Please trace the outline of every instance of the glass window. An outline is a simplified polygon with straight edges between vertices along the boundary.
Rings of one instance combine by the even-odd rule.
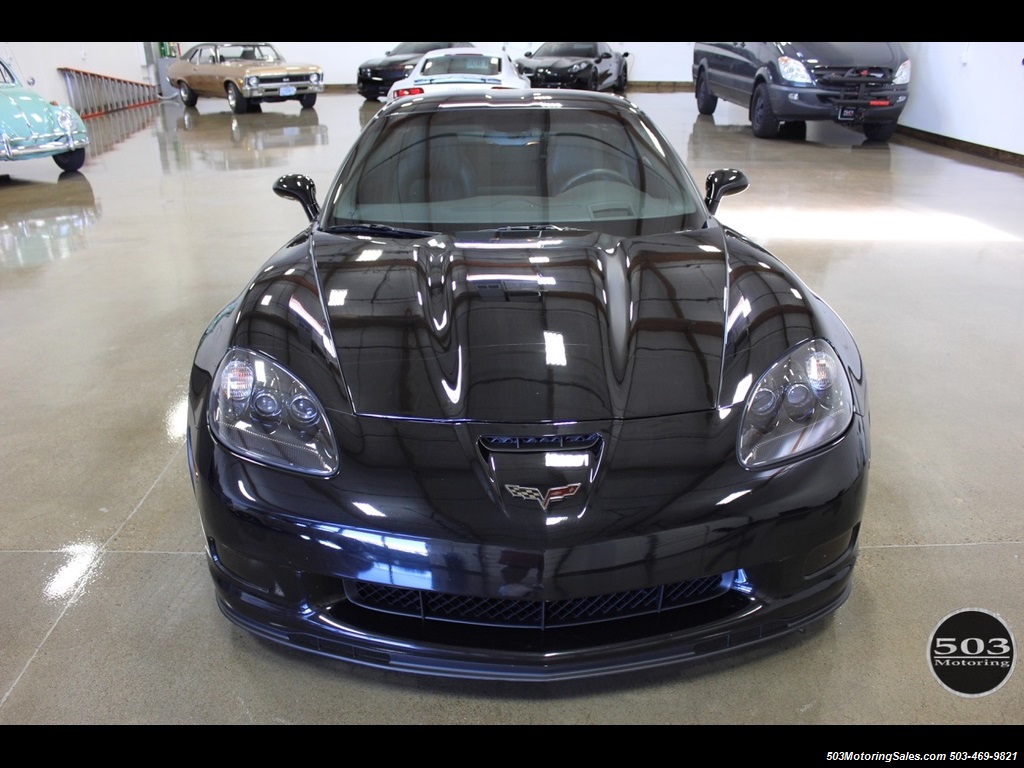
[[[461,231],[516,226],[554,225],[633,235],[675,231],[702,225],[704,212],[696,188],[677,157],[655,129],[630,114],[576,109],[498,109],[473,107],[392,114],[379,132],[372,132],[357,144],[328,203],[325,226],[376,223],[433,231]]]
[[[539,57],[597,58],[597,47],[595,42],[550,42],[545,44],[534,54]]]
[[[500,58],[480,55],[455,55],[433,58],[424,63],[423,74],[427,76],[466,74],[485,76],[491,76],[500,75],[502,68]]]

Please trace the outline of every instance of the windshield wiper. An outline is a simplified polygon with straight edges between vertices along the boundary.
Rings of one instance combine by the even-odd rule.
[[[332,234],[344,234],[377,236],[401,239],[418,239],[437,235],[437,232],[416,230],[412,229],[394,227],[389,225],[374,223],[355,223],[351,224],[339,225],[326,228],[322,231]]]
[[[551,231],[558,232],[579,231],[569,227],[550,224],[539,224],[535,225],[513,225],[495,228],[495,232],[534,232]]]
[[[541,234],[549,232],[554,233],[577,233],[589,231],[583,229],[571,227],[548,224],[538,224],[536,225],[514,225],[495,228],[493,231],[497,234],[509,234],[536,233]]]

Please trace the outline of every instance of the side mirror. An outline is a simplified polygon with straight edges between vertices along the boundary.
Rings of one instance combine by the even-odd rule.
[[[734,169],[720,169],[709,174],[706,180],[706,197],[705,202],[712,215],[716,214],[720,201],[726,196],[741,193],[749,187],[749,179],[742,171]]]
[[[316,198],[316,189],[313,180],[305,175],[297,174],[282,176],[273,185],[274,192],[280,197],[297,201],[301,204],[309,220],[313,221],[318,217],[320,210]]]
[[[526,58],[532,58],[533,56],[533,52],[531,51],[529,51],[524,54],[525,59]]]

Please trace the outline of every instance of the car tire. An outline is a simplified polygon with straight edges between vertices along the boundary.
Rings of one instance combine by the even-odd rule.
[[[699,113],[705,115],[712,115],[717,107],[718,97],[713,94],[708,83],[706,74],[703,71],[698,74],[695,90],[696,99]]]
[[[759,138],[774,138],[778,136],[781,125],[772,108],[768,91],[768,87],[765,83],[761,83],[755,89],[751,105],[750,114],[752,133]]]
[[[302,108],[306,109],[310,109],[314,107],[316,103],[317,99],[317,94],[313,93],[314,94],[308,94],[302,95],[299,99]]]
[[[178,85],[179,96],[182,103],[185,107],[195,107],[198,100],[198,96],[195,91],[193,91],[187,82],[182,81]]]
[[[238,114],[246,114],[249,110],[249,100],[242,95],[237,86],[233,83],[229,82],[226,87],[226,92],[228,103],[233,113]]]
[[[879,123],[865,123],[863,127],[865,136],[869,141],[882,142],[886,142],[895,134],[897,123],[894,121]]]
[[[596,71],[594,71],[591,76],[588,85],[587,89],[591,91],[600,91],[600,84],[598,79],[598,75]]]
[[[84,148],[80,148],[71,151],[53,156],[54,161],[61,170],[67,172],[77,171],[84,165],[86,152]]]
[[[618,93],[624,93],[628,87],[628,67],[624,62],[620,69],[619,76],[617,79],[614,90]]]

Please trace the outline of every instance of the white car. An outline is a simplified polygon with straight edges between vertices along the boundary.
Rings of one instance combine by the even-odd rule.
[[[474,48],[465,47],[435,50],[425,54],[408,77],[393,84],[388,93],[387,101],[441,91],[462,90],[471,90],[483,88],[526,89],[531,87],[529,79],[519,72],[515,63],[506,52],[489,52]]]

